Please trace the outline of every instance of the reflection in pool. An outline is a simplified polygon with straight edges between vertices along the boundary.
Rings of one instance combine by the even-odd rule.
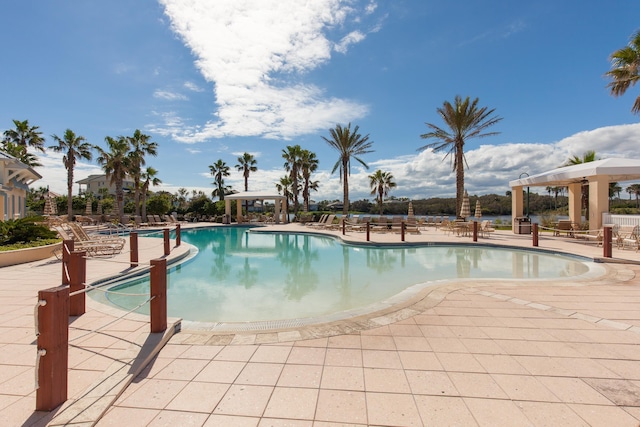
[[[181,317],[186,320],[213,322],[255,321],[314,317],[367,306],[386,299],[416,284],[449,279],[469,278],[524,279],[569,277],[586,273],[590,268],[577,258],[531,251],[482,246],[451,245],[413,246],[386,246],[346,245],[331,237],[286,233],[252,232],[246,227],[217,227],[182,231],[182,240],[199,248],[199,254],[187,263],[170,269],[168,281],[168,311],[170,316]],[[147,276],[110,288],[129,293],[147,293],[149,288]],[[126,297],[109,293],[109,303],[128,310],[143,302],[147,297]]]

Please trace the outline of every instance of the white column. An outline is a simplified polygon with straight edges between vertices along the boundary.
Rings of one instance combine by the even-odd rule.
[[[276,224],[279,224],[280,222],[280,206],[281,200],[279,199],[275,199],[274,202],[275,209],[274,212],[274,219]]]

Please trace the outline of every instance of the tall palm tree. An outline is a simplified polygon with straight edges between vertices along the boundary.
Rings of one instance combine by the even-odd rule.
[[[303,181],[303,209],[305,213],[309,211],[310,194],[311,190],[317,191],[318,186],[318,181],[312,182],[311,179],[311,174],[317,170],[319,162],[315,153],[305,149],[301,153],[301,174]]]
[[[43,138],[38,126],[30,126],[27,120],[21,121],[13,119],[15,129],[4,130],[3,150],[15,157],[22,162],[30,166],[42,166],[39,162],[37,157],[31,153],[28,153],[28,148],[32,148],[43,153],[45,152],[44,145],[45,139]]]
[[[372,152],[371,147],[374,141],[369,141],[369,135],[363,136],[358,133],[359,126],[355,126],[352,132],[351,127],[351,122],[344,128],[338,123],[334,129],[329,129],[330,138],[322,137],[330,146],[338,151],[339,157],[331,172],[332,173],[339,169],[340,177],[343,184],[343,215],[347,216],[349,207],[348,186],[348,176],[350,176],[352,158],[359,162],[363,166],[368,170],[368,166],[359,156]]]
[[[158,171],[152,167],[149,166],[141,175],[142,182],[141,195],[141,214],[143,222],[147,222],[146,211],[146,201],[148,190],[151,185],[156,186],[163,182],[157,177]]]
[[[108,136],[104,138],[107,145],[107,151],[98,146],[94,146],[99,154],[96,160],[103,168],[111,184],[115,184],[116,194],[116,204],[118,213],[119,221],[124,223],[124,194],[123,183],[130,169],[130,158],[128,155],[130,147],[128,139],[122,136],[114,138]]]
[[[5,140],[9,141],[25,149],[29,148],[33,148],[43,153],[45,152],[44,145],[45,139],[43,138],[38,126],[30,126],[27,120],[22,121],[16,120],[12,120],[16,128],[7,130],[4,133]]]
[[[140,216],[140,200],[142,167],[147,164],[146,163],[145,155],[157,156],[158,143],[150,141],[151,136],[143,134],[140,130],[136,129],[132,137],[127,137],[130,147],[129,158],[130,156],[130,169],[129,173],[134,183],[134,206],[136,216]]]
[[[282,156],[285,160],[284,167],[287,172],[289,172],[289,176],[292,182],[292,187],[291,189],[294,206],[293,210],[296,215],[299,208],[299,202],[298,198],[299,192],[299,182],[301,169],[302,151],[300,145],[295,145],[293,146],[287,146],[285,150],[282,150]]]
[[[389,172],[383,172],[382,170],[378,170],[373,174],[369,176],[370,185],[372,195],[377,195],[377,199],[379,206],[379,212],[381,216],[383,213],[383,205],[384,197],[388,196],[389,191],[398,185],[393,181],[393,175]]]
[[[293,183],[289,175],[280,178],[279,183],[276,183],[276,187],[279,193],[281,192],[285,199],[285,206],[286,222],[288,222],[289,201],[293,196],[292,189]]]
[[[620,192],[622,191],[622,187],[617,183],[619,182],[610,182],[609,185],[609,196],[610,202],[617,195],[618,200],[620,200]]]
[[[640,81],[640,29],[631,38],[630,42],[627,46],[612,53],[610,57],[613,68],[604,75],[612,79],[612,80],[607,86],[613,96],[617,97],[626,93],[627,89]],[[640,113],[640,95],[636,99],[632,108],[632,112],[637,114]]]
[[[67,213],[69,220],[72,216],[72,197],[74,178],[74,170],[77,159],[91,160],[93,146],[82,136],[76,135],[71,129],[67,129],[62,138],[52,134],[53,139],[58,145],[48,147],[56,152],[64,152],[63,159],[63,163],[67,171]]]
[[[640,194],[640,184],[632,184],[626,188],[625,191],[629,193],[631,195],[635,195],[636,203],[636,208],[640,208],[640,202],[639,204],[640,198],[639,200]]]
[[[1,150],[17,159],[28,166],[33,167],[38,167],[43,165],[38,161],[38,157],[33,154],[28,152],[22,147],[17,145],[10,141],[2,140]]]
[[[251,172],[255,172],[258,170],[257,166],[257,162],[254,156],[249,153],[245,152],[243,155],[237,158],[238,163],[235,166],[237,170],[243,173],[244,181],[244,190],[248,192],[248,179]],[[248,212],[248,200],[245,200],[245,211]]]
[[[499,134],[499,132],[485,132],[488,128],[498,123],[503,118],[493,115],[495,110],[484,107],[478,107],[479,98],[475,98],[472,102],[468,96],[463,100],[460,96],[455,96],[454,105],[445,100],[442,107],[436,110],[449,129],[447,130],[430,123],[425,123],[431,131],[419,136],[423,139],[433,139],[437,141],[421,147],[417,150],[432,149],[434,153],[446,151],[445,160],[450,154],[452,158],[452,169],[456,174],[456,212],[459,217],[464,193],[464,167],[467,162],[464,153],[464,145],[467,140],[474,138],[482,138]]]
[[[226,190],[224,183],[224,177],[230,176],[229,167],[222,159],[218,159],[216,163],[209,165],[210,172],[214,178],[214,185],[216,185],[216,189],[213,191],[213,195],[219,197],[220,201],[224,200],[224,197]]]

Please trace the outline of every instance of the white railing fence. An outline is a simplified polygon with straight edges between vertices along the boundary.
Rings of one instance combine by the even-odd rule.
[[[633,227],[640,224],[640,215],[631,215],[611,214],[607,212],[603,213],[602,224],[617,224],[622,227]]]

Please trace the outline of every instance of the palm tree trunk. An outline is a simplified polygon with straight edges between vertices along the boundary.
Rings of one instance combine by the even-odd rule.
[[[348,162],[343,160],[342,170],[343,176],[343,215],[348,215],[349,202],[348,195]]]
[[[67,202],[67,209],[68,221],[71,221],[72,217],[72,208],[73,178],[73,170],[72,168],[68,170],[67,185],[68,194],[67,192],[68,199]]]
[[[460,218],[461,207],[462,205],[462,200],[464,196],[464,160],[462,148],[460,145],[456,150],[456,210],[456,217]]]

